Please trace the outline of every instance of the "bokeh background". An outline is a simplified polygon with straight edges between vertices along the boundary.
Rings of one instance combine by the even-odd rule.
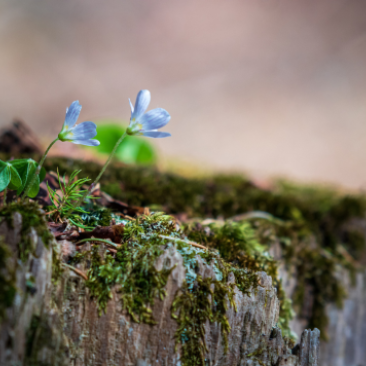
[[[64,118],[65,107],[77,98],[83,106],[80,120],[99,120],[107,118],[128,121],[129,113],[128,98],[134,99],[138,90],[145,88],[152,91],[151,108],[164,107],[173,117],[165,130],[173,133],[171,138],[153,141],[160,153],[162,164],[168,160],[189,162],[201,169],[247,172],[258,181],[280,176],[304,182],[326,182],[353,189],[364,189],[366,185],[366,0],[91,0],[0,0],[0,125],[5,126],[15,118],[23,119],[40,137],[45,144],[58,133]],[[84,157],[71,143],[57,143],[55,152]]]

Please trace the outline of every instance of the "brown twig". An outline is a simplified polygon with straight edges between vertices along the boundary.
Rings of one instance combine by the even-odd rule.
[[[131,217],[132,216],[127,215],[123,215],[126,216],[124,217],[130,220],[136,221],[136,219]]]
[[[197,247],[201,249],[208,250],[208,248],[199,244],[195,242],[182,239],[168,236],[163,235],[159,235],[160,237],[164,239],[168,239],[174,241],[180,241],[187,244],[191,245],[195,247]]]
[[[54,210],[46,213],[45,215],[49,215],[59,210],[57,209]]]
[[[65,263],[61,263],[65,266],[86,280],[88,280],[88,278],[86,274],[82,271],[76,268]]]
[[[76,246],[81,245],[86,242],[91,241],[98,241],[106,244],[111,246],[115,248],[117,248],[122,244],[117,244],[105,239],[97,238],[95,238],[91,237],[93,238],[88,238],[82,239],[75,243]]]

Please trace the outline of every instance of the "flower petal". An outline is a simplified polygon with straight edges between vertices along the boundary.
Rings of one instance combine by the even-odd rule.
[[[161,108],[156,108],[146,113],[139,119],[139,123],[143,126],[143,130],[154,130],[162,127],[166,125],[169,121],[171,117],[167,111]]]
[[[134,106],[133,106],[131,101],[129,98],[129,102],[131,110],[131,117],[134,112]]]
[[[96,126],[93,122],[87,121],[88,122],[83,122],[74,127],[70,133],[71,134],[72,133],[73,134],[71,138],[73,140],[87,140],[93,138],[97,135]]]
[[[94,139],[91,139],[87,140],[75,140],[71,141],[72,143],[77,144],[81,144],[87,146],[99,146],[100,144],[100,142],[98,140]]]
[[[64,127],[67,126],[70,128],[74,126],[77,121],[78,118],[82,107],[79,103],[79,101],[74,101],[70,106],[70,107],[66,109],[66,114],[64,123]]]
[[[147,137],[156,138],[162,138],[171,136],[171,134],[167,132],[155,131],[146,131],[142,132],[142,135]]]
[[[151,99],[151,95],[149,91],[147,90],[141,90],[138,94],[136,99],[134,111],[131,116],[131,120],[135,119],[135,120],[139,119],[147,109]]]

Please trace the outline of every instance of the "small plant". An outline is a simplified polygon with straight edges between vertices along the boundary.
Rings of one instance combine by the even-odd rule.
[[[80,201],[80,199],[89,190],[81,190],[82,186],[90,180],[89,178],[77,179],[77,175],[81,172],[80,171],[74,171],[67,181],[65,175],[61,178],[59,172],[57,172],[58,177],[58,181],[62,195],[59,194],[56,190],[52,190],[47,183],[47,187],[53,206],[54,209],[48,212],[54,221],[61,221],[66,217],[76,226],[87,228],[81,224],[82,219],[79,215],[87,214],[89,213],[80,207],[75,207],[75,204]],[[95,197],[87,195],[87,199],[94,199]]]
[[[89,121],[81,123],[75,126],[82,107],[78,101],[74,101],[66,111],[64,123],[61,131],[56,139],[49,145],[41,159],[36,169],[29,175],[30,179],[26,182],[23,195],[23,199],[29,195],[28,193],[37,182],[44,162],[51,147],[58,141],[68,142],[67,141],[88,146],[97,146],[100,144],[98,140],[92,139],[97,135],[95,123]]]
[[[135,106],[130,101],[131,115],[129,126],[115,144],[107,160],[93,184],[86,190],[80,190],[81,186],[90,180],[82,179],[71,183],[76,177],[78,171],[72,173],[67,184],[64,176],[62,182],[58,173],[62,197],[48,186],[48,190],[55,209],[50,212],[55,220],[60,220],[66,216],[71,221],[80,225],[80,214],[88,213],[80,207],[86,198],[93,198],[89,195],[91,188],[97,184],[116,152],[119,146],[126,136],[144,136],[154,138],[170,137],[170,133],[157,131],[171,120],[169,113],[161,108],[157,108],[145,113],[152,97],[148,90],[141,90],[137,96]],[[18,195],[22,194],[23,201],[26,197],[34,198],[38,194],[40,184],[45,177],[46,172],[42,166],[50,149],[57,141],[70,142],[87,146],[99,146],[100,142],[93,138],[97,135],[96,126],[93,122],[87,121],[76,125],[82,106],[75,100],[66,111],[63,127],[55,140],[48,146],[39,163],[31,159],[22,159],[5,162],[0,161],[0,192],[4,190],[4,205],[6,201],[7,189],[17,190]]]
[[[138,93],[134,107],[129,99],[131,111],[130,123],[127,129],[116,143],[101,171],[94,182],[95,186],[99,181],[123,140],[127,135],[132,136],[144,136],[154,138],[162,138],[171,136],[171,134],[167,132],[161,132],[157,130],[165,125],[169,122],[171,117],[167,111],[161,108],[157,108],[145,113],[150,103],[151,97],[151,93],[147,90],[142,90]]]
[[[16,159],[6,162],[0,161],[0,191],[4,191],[4,197],[3,202],[6,203],[6,198],[8,189],[17,191],[18,196],[23,192],[26,186],[29,186],[27,196],[33,198],[38,194],[40,182],[44,179],[46,173],[44,168],[40,169],[40,174],[36,178],[30,186],[30,181],[32,176],[37,169],[38,163],[32,159]]]

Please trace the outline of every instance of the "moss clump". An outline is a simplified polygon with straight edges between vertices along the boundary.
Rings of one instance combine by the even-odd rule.
[[[259,210],[271,214],[278,224],[275,229],[270,230],[281,245],[289,264],[295,264],[300,279],[294,300],[298,305],[305,288],[309,288],[314,298],[311,318],[299,306],[299,315],[309,321],[307,327],[316,325],[324,338],[327,319],[324,306],[333,301],[340,304],[344,296],[344,288],[333,285],[337,280],[336,268],[348,269],[354,275],[354,265],[338,250],[342,246],[356,264],[365,250],[365,236],[346,224],[352,219],[357,218],[363,219],[366,208],[366,199],[364,195],[342,195],[335,190],[316,187],[297,186],[286,182],[279,182],[269,191],[257,187],[244,177],[236,176],[218,176],[202,179],[189,179],[168,173],[162,173],[154,168],[124,166],[120,164],[113,164],[106,172],[101,182],[103,190],[117,198],[133,205],[150,206],[160,206],[167,212],[173,214],[184,213],[191,217],[229,218],[241,214]],[[82,169],[83,176],[95,177],[100,171],[99,165],[68,159],[48,159],[47,167],[54,170],[59,167],[61,172],[71,173],[75,168]],[[302,265],[297,258],[312,261],[315,254],[318,258],[314,261],[320,265],[312,273],[304,272],[306,267],[311,269],[312,264]],[[325,252],[333,258],[332,273],[326,267],[327,261],[322,261]],[[304,246],[316,252],[312,255],[305,253],[303,258],[299,248]],[[265,240],[271,241],[263,228]],[[319,280],[330,279],[331,281],[320,284]]]
[[[9,226],[13,228],[13,214],[16,212],[20,213],[22,217],[21,239],[18,248],[18,254],[20,259],[24,262],[26,261],[29,255],[33,251],[31,243],[31,240],[29,236],[31,228],[34,228],[36,232],[42,239],[47,248],[53,237],[53,236],[49,230],[45,218],[36,202],[31,202],[25,203],[15,202],[3,207],[0,210],[0,217],[4,218]]]
[[[304,307],[306,295],[308,301],[312,299],[311,313],[307,312],[307,319],[310,328],[316,328],[321,329],[323,339],[327,340],[327,334],[326,330],[328,323],[326,312],[325,304],[330,303],[335,303],[340,309],[346,296],[346,292],[337,275],[337,271],[336,267],[341,263],[340,259],[328,252],[317,248],[308,248],[306,247],[298,251],[298,258],[296,262],[297,273],[297,287],[294,298],[294,302],[300,310]]]
[[[0,237],[0,290],[0,322],[2,321],[5,315],[5,310],[12,305],[16,294],[16,286],[15,269],[11,269],[9,265],[8,258],[11,258],[11,253],[8,247],[4,242],[2,237]]]
[[[157,236],[152,235],[147,238],[138,238],[141,240],[125,243],[119,248],[115,257],[109,255],[101,256],[96,246],[93,248],[91,256],[92,264],[89,273],[89,279],[86,284],[90,288],[92,296],[96,298],[100,309],[105,310],[112,293],[112,288],[117,285],[121,294],[123,308],[127,310],[135,322],[142,322],[152,324],[156,323],[151,314],[150,306],[153,306],[155,297],[163,298],[165,295],[165,287],[170,271],[166,269],[158,272],[154,266],[155,261],[163,252],[157,244],[162,243]]]
[[[194,247],[187,242],[187,237],[177,226],[173,218],[160,212],[125,222],[124,239],[116,254],[113,255],[95,245],[89,253],[80,255],[76,260],[86,260],[89,254],[91,263],[86,284],[90,289],[92,295],[96,300],[101,311],[105,311],[114,287],[120,296],[123,307],[130,315],[133,321],[155,324],[151,309],[156,298],[162,299],[166,296],[165,289],[169,275],[174,268],[167,264],[159,272],[155,267],[156,260],[170,247],[174,246],[182,256],[186,272],[186,280],[172,304],[172,316],[178,321],[178,329],[175,335],[176,342],[182,346],[182,365],[205,365],[205,325],[207,321],[220,323],[223,344],[226,352],[228,346],[227,337],[231,329],[226,314],[228,301],[235,309],[233,297],[235,285],[246,294],[250,294],[258,285],[257,270],[274,271],[273,261],[263,253],[263,249],[253,236],[253,232],[245,225],[234,226],[234,231],[238,229],[237,235],[245,235],[237,247],[238,236],[233,235],[230,243],[238,248],[235,255],[231,258],[228,250],[222,257],[216,247],[208,251]],[[202,278],[198,273],[199,261],[211,266],[215,274],[215,278]],[[230,234],[230,230],[225,226],[225,233],[219,232],[217,242],[222,244],[224,249],[223,237]],[[231,272],[235,275],[235,283],[228,284],[228,277]],[[250,246],[244,246],[245,239],[250,242]],[[226,260],[225,256],[232,261]]]
[[[41,313],[41,315],[33,314],[29,328],[26,334],[25,356],[24,365],[27,366],[42,366],[61,365],[65,364],[67,351],[65,348],[63,343],[62,332],[60,328],[61,324],[55,324],[54,320],[47,317],[45,313]],[[43,358],[45,352],[49,356],[47,362],[43,362],[38,359]]]
[[[92,208],[90,211],[87,207],[86,209],[89,213],[80,214],[80,217],[82,221],[83,225],[90,227],[103,226],[109,226],[111,223],[112,218],[111,211],[107,209],[98,207],[96,208]]]
[[[201,276],[197,276],[194,287],[190,290],[186,283],[180,293],[175,299],[172,306],[173,317],[178,321],[178,328],[175,335],[177,344],[182,344],[182,363],[186,366],[205,366],[206,364],[204,355],[208,350],[205,343],[205,326],[207,321],[220,323],[225,351],[226,353],[228,346],[227,337],[231,329],[230,325],[226,316],[227,304],[227,299],[235,309],[234,294],[234,284],[228,285],[208,277],[203,280]]]
[[[165,234],[173,235],[175,231],[175,222],[172,217],[159,213],[149,216],[143,216],[127,223],[124,229],[125,237],[115,256],[101,254],[95,245],[91,253],[91,266],[88,277],[87,285],[91,290],[92,296],[97,299],[100,310],[105,310],[109,299],[112,295],[112,288],[117,285],[121,294],[122,305],[136,322],[155,323],[150,308],[154,303],[154,298],[158,297],[163,298],[165,294],[165,286],[171,269],[157,270],[154,265],[156,260],[163,252],[162,245],[164,244],[163,239],[158,235]]]
[[[278,278],[277,264],[268,253],[269,245],[264,241],[260,241],[262,236],[261,227],[257,228],[250,222],[246,221],[240,222],[229,222],[213,223],[206,225],[198,223],[184,225],[184,231],[188,238],[198,241],[210,248],[217,250],[226,263],[225,268],[227,273],[232,272],[235,277],[237,286],[243,293],[250,294],[250,291],[256,288],[258,281],[257,271],[263,271],[272,277],[273,286],[277,287],[277,292],[280,303],[280,312],[279,325],[284,336],[293,338],[289,325],[290,320],[294,317],[294,312],[291,305],[291,300],[287,298],[281,283]]]

